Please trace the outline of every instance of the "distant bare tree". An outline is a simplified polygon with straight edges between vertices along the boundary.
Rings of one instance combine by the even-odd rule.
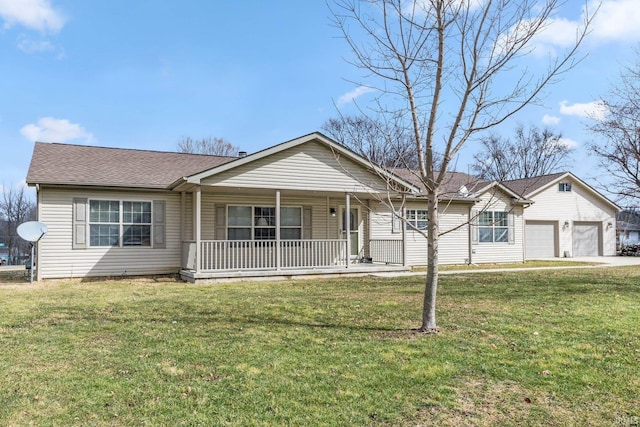
[[[221,156],[229,156],[234,157],[238,155],[239,149],[231,143],[226,141],[222,138],[210,137],[199,139],[194,139],[190,137],[184,137],[178,144],[178,151],[183,153],[202,154]]]
[[[388,168],[403,168],[416,169],[418,165],[415,154],[415,147],[410,135],[396,127],[390,126],[385,122],[378,121],[366,116],[340,116],[342,117],[329,119],[322,125],[321,129],[334,139],[364,157],[372,163]]]
[[[600,163],[607,173],[609,182],[601,183],[610,193],[618,195],[621,200],[626,199],[630,201],[640,199],[640,47],[636,52],[636,58],[634,63],[623,68],[618,82],[614,84],[606,98],[602,102],[607,111],[605,119],[593,117],[593,124],[589,127],[590,131],[600,138],[596,141],[590,144],[590,150],[599,157]]]
[[[533,125],[526,129],[520,124],[516,129],[513,139],[503,138],[494,134],[480,140],[483,150],[475,155],[472,169],[476,175],[484,179],[500,181],[534,177],[559,172],[568,165],[570,156],[574,149],[563,142],[561,134],[555,133],[549,128],[540,129]]]
[[[12,187],[4,187],[3,196],[0,202],[0,215],[5,219],[4,228],[4,242],[8,252],[10,263],[17,263],[21,254],[29,253],[29,243],[18,237],[16,230],[21,223],[28,221],[36,220],[36,205],[34,201],[29,198],[25,191],[24,187]]]

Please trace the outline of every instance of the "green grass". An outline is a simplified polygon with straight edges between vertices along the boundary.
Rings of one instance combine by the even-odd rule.
[[[437,426],[588,425],[632,426],[640,420],[640,332],[640,268],[607,269],[541,271],[441,276],[439,294],[439,334],[423,335],[411,330],[419,325],[423,285],[422,277],[376,278],[200,285],[188,285],[168,279],[81,282],[59,281],[29,285],[23,278],[6,279],[0,288],[0,425],[250,425],[310,425]]]

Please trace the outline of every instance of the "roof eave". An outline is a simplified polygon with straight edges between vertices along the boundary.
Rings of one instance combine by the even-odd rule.
[[[158,185],[150,184],[133,184],[111,183],[74,182],[70,181],[66,182],[55,182],[47,181],[34,180],[25,182],[29,186],[63,186],[86,187],[92,187],[96,188],[100,187],[105,188],[130,188],[141,189],[164,190],[168,190],[169,188],[163,185],[157,184]]]

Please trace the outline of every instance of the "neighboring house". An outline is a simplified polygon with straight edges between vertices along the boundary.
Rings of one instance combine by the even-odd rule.
[[[634,211],[621,211],[617,217],[617,227],[618,245],[621,246],[636,245],[640,244],[640,215]]]
[[[38,279],[49,278],[159,274],[179,272],[185,280],[198,281],[245,277],[397,271],[426,264],[426,240],[418,230],[426,228],[426,206],[419,181],[407,170],[388,172],[369,164],[366,160],[320,133],[313,133],[240,158],[43,143],[36,143],[26,183],[37,188],[38,220],[47,224],[49,232],[38,244]],[[482,181],[465,174],[448,173],[438,205],[441,231],[449,231],[440,237],[439,258],[442,264],[521,262],[525,259],[525,213],[533,202],[505,184]]]
[[[603,256],[616,255],[616,214],[621,208],[571,173],[565,172],[531,178],[509,181],[503,183],[522,197],[532,200],[533,204],[525,210],[525,255],[527,259],[558,257]]]

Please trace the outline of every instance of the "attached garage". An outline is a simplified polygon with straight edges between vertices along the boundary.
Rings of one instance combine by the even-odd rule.
[[[525,230],[525,259],[552,258],[557,256],[556,247],[557,249],[557,222],[549,221],[526,221]]]
[[[573,257],[588,256],[598,256],[602,255],[601,228],[601,223],[593,222],[575,222],[573,226]]]

